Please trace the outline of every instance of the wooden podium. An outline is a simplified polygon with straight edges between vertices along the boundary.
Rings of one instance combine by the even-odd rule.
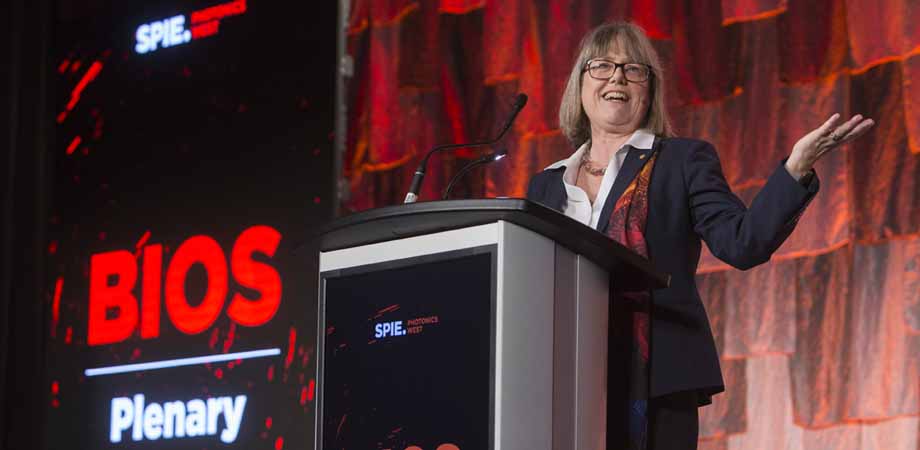
[[[530,450],[603,449],[605,445],[608,302],[608,289],[641,289],[667,286],[668,277],[654,271],[649,262],[592,229],[543,206],[519,198],[430,202],[381,208],[340,218],[324,228],[320,245],[320,285],[318,315],[316,449]]]

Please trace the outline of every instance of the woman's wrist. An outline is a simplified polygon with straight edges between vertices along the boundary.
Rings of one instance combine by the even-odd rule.
[[[785,167],[788,173],[797,181],[801,179],[805,174],[809,173],[812,169],[811,165],[805,164],[801,161],[795,160],[791,157],[785,162]]]

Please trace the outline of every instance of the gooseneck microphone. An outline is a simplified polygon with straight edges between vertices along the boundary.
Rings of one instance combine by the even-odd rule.
[[[447,200],[454,185],[469,171],[475,167],[482,164],[486,164],[497,161],[503,158],[507,155],[507,151],[505,148],[501,148],[496,151],[483,156],[469,163],[458,171],[450,181],[442,196],[442,200]]]
[[[497,137],[489,141],[459,144],[450,144],[437,146],[428,151],[417,168],[411,183],[409,191],[405,198],[404,203],[414,203],[418,198],[419,191],[426,172],[428,161],[432,154],[439,151],[459,148],[478,147],[493,145],[502,139],[513,123],[516,117],[526,104],[528,99],[527,95],[521,93],[516,96],[512,110]]]

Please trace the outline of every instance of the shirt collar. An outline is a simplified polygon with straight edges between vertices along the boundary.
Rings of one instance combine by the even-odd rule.
[[[644,129],[637,129],[630,137],[617,151],[618,153],[631,146],[637,149],[647,150],[653,148],[655,136],[651,131]],[[579,164],[582,155],[589,147],[592,141],[588,140],[582,145],[568,158],[555,162],[543,170],[555,169],[561,167],[572,167]]]

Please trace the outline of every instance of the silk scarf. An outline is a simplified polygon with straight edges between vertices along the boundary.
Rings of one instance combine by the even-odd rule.
[[[609,396],[607,400],[620,402],[610,407],[629,409],[623,416],[628,417],[629,450],[643,450],[647,449],[648,431],[649,365],[651,296],[649,291],[620,292],[615,290],[611,305],[616,325],[612,321],[610,333],[613,340],[622,340],[622,344],[612,347],[622,349],[629,353],[628,360],[625,355],[609,355],[629,362],[628,373],[626,377],[628,386],[608,387],[608,391],[628,389],[625,395]],[[608,237],[648,259],[648,249],[644,234],[648,215],[648,188],[658,152],[654,151],[639,173],[624,191],[617,201],[611,214],[607,232]]]

